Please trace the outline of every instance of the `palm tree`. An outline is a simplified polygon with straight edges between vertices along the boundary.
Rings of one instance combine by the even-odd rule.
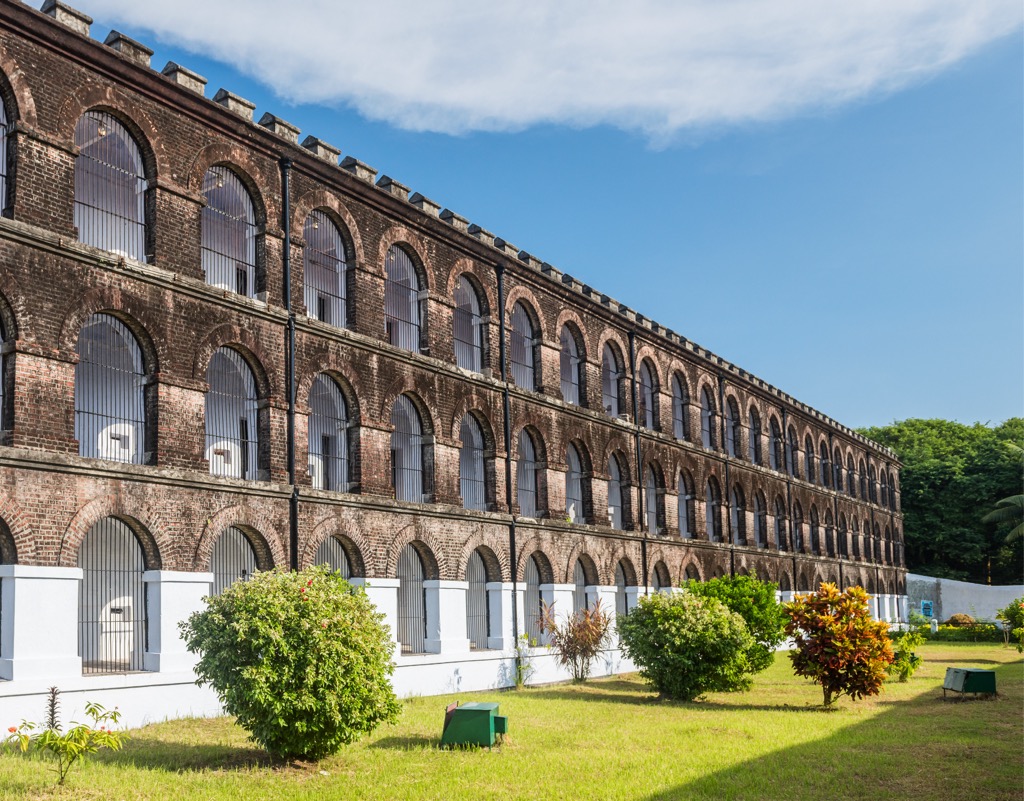
[[[996,503],[996,508],[983,517],[981,521],[989,523],[1017,522],[1017,525],[1006,535],[1006,542],[1011,543],[1024,535],[1024,494],[1018,494],[1000,500]],[[1024,461],[1024,449],[1009,441],[1006,446],[1018,454]]]

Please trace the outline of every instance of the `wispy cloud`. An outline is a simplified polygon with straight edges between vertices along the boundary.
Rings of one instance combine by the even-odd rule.
[[[105,24],[151,31],[164,41],[232,64],[291,101],[349,105],[369,117],[409,129],[458,133],[475,130],[513,130],[541,123],[586,126],[604,123],[662,138],[686,130],[769,120],[891,92],[929,77],[1022,25],[1020,0],[692,0],[525,0],[502,3],[459,0],[289,0],[81,0],[79,6]]]

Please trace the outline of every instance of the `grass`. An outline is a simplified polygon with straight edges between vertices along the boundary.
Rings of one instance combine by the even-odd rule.
[[[494,700],[510,718],[510,741],[495,750],[441,751],[436,746],[447,697],[408,700],[400,722],[318,764],[274,764],[247,743],[245,734],[228,719],[173,721],[136,730],[123,752],[101,754],[72,772],[68,787],[59,789],[43,761],[17,754],[0,755],[0,797],[7,799],[252,799],[361,798],[388,799],[785,799],[863,799],[880,797],[977,801],[1024,798],[1024,664],[1016,651],[994,645],[944,644],[923,645],[924,665],[907,684],[887,684],[882,696],[854,703],[844,698],[837,712],[820,712],[820,688],[793,676],[785,655],[757,679],[750,693],[713,695],[698,704],[659,702],[635,676],[511,692],[464,694],[459,700]],[[1000,696],[993,700],[943,704],[941,687],[945,666],[995,668]]]

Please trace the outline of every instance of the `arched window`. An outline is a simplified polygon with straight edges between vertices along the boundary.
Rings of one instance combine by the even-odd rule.
[[[749,458],[752,463],[756,465],[763,465],[761,437],[762,435],[760,417],[755,409],[752,406],[749,411],[749,427],[750,431],[749,436]]]
[[[714,406],[713,402],[707,388],[705,387],[701,389],[701,426],[702,444],[705,449],[712,449],[715,444],[715,426],[716,424]]]
[[[784,446],[780,427],[777,420],[774,416],[770,418],[770,432],[771,440],[769,452],[769,467],[773,470],[778,471],[783,461],[782,453]]]
[[[788,432],[785,455],[787,472],[794,477],[799,477],[798,455],[799,449],[797,437],[794,427],[790,426]]]
[[[773,527],[773,531],[777,548],[781,551],[788,550],[788,539],[785,525],[786,523],[786,507],[781,497],[777,497],[774,504]]]
[[[873,503],[877,503],[878,497],[878,485],[876,469],[873,464],[868,467],[868,492],[869,500]]]
[[[482,430],[479,423],[469,412],[463,416],[460,428],[460,490],[464,508],[470,510],[483,510],[487,509],[484,452],[484,440]]]
[[[830,557],[836,556],[835,541],[835,536],[834,519],[831,510],[826,509],[825,516],[825,554]]]
[[[730,508],[730,525],[734,544],[742,545],[746,545],[746,517],[745,496],[741,487],[738,484],[733,487]]]
[[[693,479],[686,470],[680,470],[677,487],[678,521],[680,535],[684,538],[693,538],[696,529],[694,488]]]
[[[141,350],[129,329],[119,320],[107,314],[93,314],[82,325],[76,349],[80,360],[75,368],[75,436],[79,442],[79,452],[81,456],[142,465],[145,460],[146,444],[145,394],[147,381]]]
[[[303,231],[305,246],[303,254],[304,282],[304,299],[307,315],[311,318],[342,329],[347,326],[347,263],[345,242],[340,231],[333,221],[322,210],[314,210],[306,218]]]
[[[525,305],[520,301],[515,304],[512,310],[509,337],[509,355],[512,381],[518,387],[531,391],[537,388],[535,372],[537,342],[533,323]]]
[[[897,511],[897,487],[895,474],[889,471],[889,508],[894,511]]]
[[[639,375],[640,382],[639,393],[640,408],[638,417],[641,426],[653,431],[656,426],[656,389],[654,375],[646,359],[640,366]]]
[[[396,500],[420,503],[424,500],[424,485],[423,454],[424,442],[422,422],[418,411],[410,398],[406,395],[401,395],[396,398],[391,417],[391,422],[394,429],[391,440],[392,470],[392,479]]]
[[[679,440],[689,440],[688,410],[689,398],[686,383],[676,374],[672,378],[673,435]]]
[[[471,649],[488,649],[488,637],[490,632],[488,595],[486,587],[487,581],[487,574],[485,564],[479,550],[474,550],[470,555],[466,570],[467,591],[466,596],[467,631]]]
[[[855,498],[857,495],[857,476],[854,461],[852,455],[848,455],[847,459],[846,476],[846,480],[847,494],[851,497]]]
[[[310,390],[308,428],[308,448],[309,470],[313,488],[345,492],[349,490],[348,421],[347,406],[344,397],[336,383],[325,375],[321,374],[315,379]]]
[[[647,531],[653,534],[659,533],[662,519],[661,510],[662,499],[660,491],[661,485],[656,471],[653,466],[648,466],[646,473],[644,492],[645,492],[645,512]]]
[[[616,616],[621,617],[626,615],[628,610],[627,605],[626,588],[627,584],[626,575],[621,559],[616,565],[614,577],[615,581],[615,610]],[[655,583],[657,584],[657,570],[654,574]]]
[[[560,334],[560,382],[563,401],[575,405],[580,405],[581,369],[581,360],[576,338],[568,325],[563,325]]]
[[[706,535],[709,542],[722,542],[721,527],[721,521],[719,511],[721,503],[721,495],[719,486],[713,477],[708,479],[706,486],[705,509]]]
[[[586,522],[584,503],[584,481],[582,464],[579,453],[575,445],[569,444],[567,451],[567,461],[566,484],[565,488],[567,517],[570,522],[579,524]]]
[[[608,490],[608,507],[609,525],[616,530],[624,529],[623,518],[623,506],[622,477],[617,458],[613,455],[609,458],[608,469],[609,473]]]
[[[484,325],[481,315],[481,305],[477,291],[470,280],[464,276],[459,276],[455,284],[453,320],[453,335],[456,364],[461,368],[479,373],[483,370],[483,333]]]
[[[813,443],[810,436],[806,434],[804,445],[804,455],[805,477],[807,481],[812,483],[816,480],[815,459],[815,455]]]
[[[525,428],[520,433],[518,440],[517,467],[517,501],[519,506],[520,514],[525,517],[538,517],[538,466],[536,449],[532,438]]]
[[[700,574],[698,569],[693,563],[687,566],[684,576],[687,581],[700,581]]]
[[[421,653],[425,651],[426,619],[424,582],[425,574],[424,566],[420,555],[412,544],[407,544],[399,555],[397,570],[397,577],[399,581],[398,596],[398,638],[403,654]]]
[[[755,497],[754,519],[755,529],[755,545],[759,548],[767,548],[767,511],[765,499],[761,492],[756,492]]]
[[[822,553],[820,538],[819,521],[819,516],[816,508],[813,504],[810,509],[810,518],[809,522],[810,530],[810,549],[812,553],[818,554]]]
[[[80,118],[75,129],[75,145],[80,149],[75,165],[74,223],[78,231],[79,241],[139,261],[146,261],[145,195],[147,184],[142,157],[138,145],[126,128],[107,112],[88,111]]]
[[[889,496],[888,477],[886,472],[883,468],[880,472],[881,482],[881,497],[880,502],[883,507],[888,507],[889,503]]]
[[[205,401],[206,455],[212,475],[256,480],[258,473],[258,418],[256,384],[252,371],[237,351],[221,347],[212,355],[207,371],[207,382],[209,386]]]
[[[863,500],[868,500],[868,476],[864,460],[862,458],[859,463],[860,493],[860,498]]]
[[[426,300],[416,268],[410,255],[399,246],[393,245],[388,248],[385,260],[385,330],[387,341],[393,346],[417,353],[421,353],[421,323]]]
[[[607,414],[612,417],[619,417],[621,410],[620,399],[622,395],[622,388],[623,374],[621,362],[610,344],[606,343],[602,351],[602,406]]]
[[[204,175],[202,191],[207,201],[201,216],[201,256],[206,282],[212,286],[248,297],[256,297],[256,242],[257,230],[254,206],[248,191],[235,173],[223,166],[213,166]]]
[[[832,463],[833,469],[833,483],[832,485],[837,492],[841,492],[844,486],[843,479],[843,463],[841,451],[837,445],[833,452],[833,459]]]
[[[652,574],[653,587],[656,592],[666,592],[671,590],[672,583],[668,569],[662,561],[658,561],[653,567]]]
[[[828,446],[823,440],[819,446],[819,456],[820,480],[822,485],[826,487],[831,487],[832,471],[829,456]]]
[[[585,569],[581,560],[577,558],[574,568],[573,612],[583,611],[587,608],[586,587],[587,582]]]
[[[804,546],[804,539],[802,510],[798,502],[793,508],[792,525],[792,540],[793,550],[798,552],[803,550]]]
[[[211,555],[209,568],[214,577],[211,594],[216,597],[236,581],[246,581],[258,568],[256,554],[249,539],[241,529],[231,526],[224,530],[215,542]]]
[[[730,457],[738,458],[742,450],[742,435],[739,410],[735,401],[733,398],[729,398],[726,405],[727,410],[726,429],[726,440],[727,452]]]
[[[540,591],[540,586],[542,579],[542,573],[536,555],[531,555],[527,561],[524,572],[525,584],[524,598],[525,614],[525,632],[531,642],[539,641],[541,636],[540,623],[542,611],[542,599]]]
[[[350,578],[352,574],[350,561],[344,547],[336,537],[330,536],[324,538],[317,551],[314,560],[315,565],[325,564],[338,573],[346,580]]]
[[[881,531],[877,522],[874,525],[873,549],[874,555],[874,559],[876,563],[882,561],[882,538]]]
[[[84,571],[80,588],[79,615],[79,650],[84,675],[145,670],[144,658],[146,646],[147,613],[143,575],[147,567],[143,550],[135,534],[127,524],[115,518],[105,518],[91,527],[81,543],[77,566]]]
[[[851,537],[852,555],[854,559],[860,559],[861,555],[861,548],[859,526],[858,522],[855,517],[851,521]]]

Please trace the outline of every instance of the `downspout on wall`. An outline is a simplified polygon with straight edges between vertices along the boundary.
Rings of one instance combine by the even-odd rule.
[[[288,158],[280,158],[282,188],[282,227],[284,236],[283,253],[283,301],[288,316],[286,339],[286,360],[287,426],[286,457],[288,480],[291,490],[289,501],[289,542],[290,568],[294,571],[299,570],[298,535],[298,487],[296,483],[295,453],[296,449],[295,432],[296,398],[295,357],[296,353],[295,314],[292,303],[291,270],[291,224],[290,201],[290,175],[292,160]]]

